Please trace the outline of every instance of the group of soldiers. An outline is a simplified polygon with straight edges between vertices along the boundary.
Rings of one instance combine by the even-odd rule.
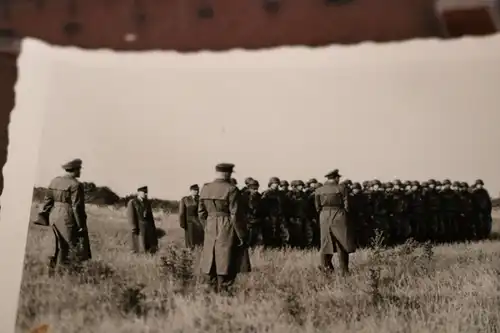
[[[241,190],[232,176],[234,164],[222,163],[215,166],[216,176],[214,181],[204,184],[200,191],[198,184],[190,187],[190,195],[182,198],[179,207],[180,227],[184,229],[186,246],[190,248],[202,247],[198,270],[208,276],[210,284],[216,291],[224,291],[233,283],[238,273],[251,271],[248,248],[253,246],[315,248],[319,249],[323,270],[333,271],[332,260],[334,253],[338,253],[341,273],[348,274],[349,254],[368,244],[379,229],[387,245],[400,243],[411,237],[420,241],[455,241],[487,238],[491,230],[491,200],[480,179],[472,185],[450,181],[406,182],[396,181],[385,183],[376,180],[359,184],[347,180],[340,182],[341,176],[337,169],[325,174],[325,185],[313,178],[306,183],[298,179],[289,183],[276,177],[270,179],[266,190],[261,193],[259,181],[249,177]],[[50,259],[51,272],[58,266],[70,267],[69,263],[90,260],[91,256],[83,184],[78,181],[82,167],[82,160],[76,159],[63,165],[64,175],[54,178],[49,185],[42,208],[35,223],[51,227],[54,234],[55,253]],[[128,202],[127,211],[133,252],[156,253],[158,249],[158,239],[147,186],[137,188],[137,196]]]
[[[424,182],[395,180],[383,183],[379,180],[365,181],[361,184],[347,179],[341,183],[348,189],[348,215],[358,247],[365,247],[371,244],[378,229],[383,245],[395,245],[403,243],[410,237],[418,241],[447,242],[486,239],[491,231],[491,219],[492,202],[482,180],[478,179],[474,184],[449,180],[439,181],[432,179]],[[300,180],[286,181],[275,177],[271,177],[265,190],[260,194],[260,185],[258,181],[250,177],[245,180],[245,185],[241,190],[241,208],[242,214],[247,222],[249,246],[263,245],[267,247],[280,247],[287,246],[303,248],[320,248],[320,230],[318,213],[314,198],[315,191],[324,185],[313,178],[306,182]],[[186,230],[186,246],[191,247],[203,244],[203,226],[198,222],[198,184],[190,187],[192,195],[182,198],[180,206],[180,226]],[[237,186],[235,178],[230,181]]]

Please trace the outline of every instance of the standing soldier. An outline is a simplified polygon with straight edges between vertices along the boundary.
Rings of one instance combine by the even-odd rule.
[[[446,241],[454,241],[458,238],[457,219],[458,213],[459,213],[457,196],[455,191],[451,189],[451,181],[447,179],[444,180],[442,185],[441,196],[443,211],[443,221],[447,230],[447,234]]]
[[[248,186],[254,179],[252,177],[248,177],[246,178],[245,178],[244,182],[245,186],[241,189],[241,192],[244,192],[248,190]]]
[[[253,179],[248,181],[247,188],[246,192],[242,192],[242,197],[243,213],[244,217],[248,223],[248,244],[251,248],[257,245],[261,242],[262,232],[262,218],[261,195],[258,191],[260,185],[258,181]]]
[[[490,196],[488,192],[484,187],[484,183],[481,179],[477,179],[474,185],[474,188],[472,193],[474,197],[474,202],[477,208],[476,209],[479,214],[478,238],[483,239],[488,238],[491,232],[492,224],[492,218],[491,214],[492,210],[492,204]]]
[[[291,193],[291,197],[293,209],[291,226],[292,224],[295,245],[305,248],[309,248],[313,246],[314,234],[313,226],[309,218],[309,197],[303,190],[305,185],[302,180],[295,180],[293,183],[293,189]]]
[[[148,199],[148,186],[143,186],[138,188],[136,197],[130,200],[127,205],[127,217],[132,230],[132,253],[144,253],[153,254],[157,252],[158,248],[158,239],[157,232],[152,211],[151,203]]]
[[[408,197],[409,201],[410,224],[412,232],[411,236],[418,241],[425,241],[427,234],[425,228],[426,219],[425,204],[423,198],[422,190],[418,181],[412,181],[411,184],[411,189]]]
[[[461,224],[461,228],[460,239],[463,241],[469,241],[473,240],[476,236],[476,231],[478,226],[477,219],[477,215],[474,210],[474,199],[472,194],[469,190],[469,185],[465,182],[460,182],[458,188],[458,195],[461,208],[460,215]]]
[[[241,218],[240,205],[240,192],[236,186],[232,184],[231,177],[235,164],[221,163],[216,166],[217,179],[204,185],[200,193],[199,210],[199,218],[205,222],[205,233],[204,244],[200,262],[201,273],[208,275],[210,279],[210,283],[214,288],[216,292],[225,292],[234,282],[239,272],[250,271],[250,265],[247,246],[247,231],[246,222]]]
[[[199,186],[195,184],[189,187],[190,195],[182,198],[179,204],[179,218],[180,226],[185,232],[185,246],[188,248],[193,249],[197,246],[201,246],[204,241],[204,227],[198,217],[199,191]]]
[[[437,182],[433,179],[428,180],[428,188],[426,192],[426,205],[428,210],[428,214],[429,224],[432,236],[431,240],[435,242],[444,242],[446,239],[446,231],[443,224],[442,220],[441,207],[441,200],[440,195],[437,189]]]
[[[362,194],[362,189],[361,184],[357,183],[353,183],[352,188],[349,194],[348,203],[349,210],[348,215],[349,220],[352,224],[356,231],[355,233],[357,241],[357,247],[364,247],[368,245],[370,235],[367,228],[369,228],[366,213],[366,207],[368,204],[366,200],[366,196]]]
[[[410,235],[411,231],[408,213],[408,197],[402,187],[403,185],[399,179],[395,179],[393,183],[393,191],[394,213],[394,218],[397,224],[396,241],[401,244],[405,242]]]
[[[391,245],[397,245],[398,225],[398,221],[396,218],[396,211],[395,213],[397,203],[394,194],[393,182],[388,182],[384,184],[385,191],[384,196],[384,205],[386,209],[386,215],[388,231],[388,237],[389,235],[388,244]]]
[[[262,193],[262,198],[263,212],[265,217],[265,221],[263,225],[263,232],[264,244],[265,246],[278,247],[284,245],[288,245],[289,241],[289,233],[286,224],[284,209],[283,196],[279,190],[280,180],[276,177],[271,177],[268,183],[268,189]]]
[[[279,189],[281,195],[281,199],[283,211],[283,215],[284,223],[287,227],[288,232],[290,233],[289,226],[290,228],[290,219],[292,215],[292,209],[293,209],[292,205],[291,194],[289,188],[290,185],[288,181],[284,180],[280,180],[280,184]]]
[[[308,215],[307,222],[310,223],[311,227],[313,231],[313,246],[319,249],[321,245],[320,242],[320,228],[318,220],[319,219],[318,212],[316,211],[314,194],[316,189],[320,187],[320,183],[315,178],[311,178],[306,182],[304,192],[306,194],[308,203]]]
[[[39,220],[35,223],[48,226],[50,222],[55,238],[55,247],[54,255],[50,258],[49,267],[51,275],[57,267],[67,267],[72,264],[91,259],[91,252],[87,226],[87,217],[85,209],[85,201],[83,184],[77,181],[81,174],[82,164],[82,159],[75,159],[61,166],[66,171],[65,175],[56,177],[51,181],[44,199],[44,203],[39,215]]]
[[[370,202],[372,206],[373,211],[373,223],[374,231],[377,230],[382,234],[383,240],[384,245],[387,245],[389,241],[389,231],[388,217],[386,203],[386,197],[384,188],[379,180],[375,179],[372,183],[373,188],[370,194]]]
[[[330,271],[334,269],[332,261],[334,253],[338,252],[340,261],[340,268],[344,276],[349,272],[349,253],[353,253],[356,249],[352,226],[347,219],[348,205],[348,191],[345,185],[339,184],[341,176],[337,168],[335,170],[325,175],[327,179],[323,187],[316,190],[315,195],[315,205],[319,214],[321,233],[321,247],[320,251],[323,267]]]

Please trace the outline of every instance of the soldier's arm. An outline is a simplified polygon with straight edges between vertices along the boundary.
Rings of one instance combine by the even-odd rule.
[[[181,228],[184,229],[186,228],[186,209],[185,202],[184,198],[182,198],[179,203],[179,223]]]
[[[199,200],[198,207],[198,216],[201,222],[204,224],[208,216],[208,212],[205,205],[204,199],[200,198]]]
[[[316,210],[316,212],[320,213],[321,211],[321,207],[322,209],[321,204],[320,195],[315,193],[314,196],[314,206]]]
[[[38,214],[38,220],[34,222],[37,224],[48,226],[49,224],[49,218],[50,212],[52,209],[54,205],[54,199],[52,191],[49,186],[49,188],[45,194],[43,201],[42,206]]]
[[[244,243],[246,240],[246,223],[245,219],[241,218],[240,209],[240,191],[236,187],[232,187],[229,191],[228,196],[228,203],[230,215],[231,222],[237,236],[241,243]]]
[[[133,202],[133,200],[130,200],[127,205],[126,213],[127,217],[127,220],[131,227],[132,231],[132,252],[133,252],[137,253],[139,249],[139,244],[138,237],[140,233],[138,218],[137,217],[135,208]]]
[[[138,219],[137,217],[135,208],[132,200],[130,200],[127,205],[126,216],[127,214],[127,219],[131,227],[133,235],[139,235],[140,231]]]
[[[347,187],[346,186],[342,186],[341,188],[341,192],[343,197],[344,208],[348,213],[349,209],[349,192]]]
[[[72,207],[75,218],[76,223],[79,228],[86,229],[86,218],[87,218],[85,210],[85,205],[84,188],[82,183],[79,183],[72,186],[70,190],[71,190]]]

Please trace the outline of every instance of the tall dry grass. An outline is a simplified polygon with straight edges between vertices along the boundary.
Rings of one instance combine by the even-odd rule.
[[[233,297],[224,297],[208,293],[192,271],[194,256],[182,250],[182,230],[178,228],[175,216],[157,216],[158,224],[167,234],[160,241],[162,248],[157,257],[136,256],[129,253],[127,225],[123,211],[105,208],[88,207],[88,213],[94,260],[86,265],[79,276],[65,276],[49,279],[46,274],[46,262],[51,250],[52,235],[50,230],[35,226],[30,226],[19,306],[17,332],[26,332],[37,324],[49,323],[51,333],[170,332],[260,332],[385,332],[434,332],[438,333],[475,332],[487,333],[500,332],[500,244],[495,241],[434,247],[409,243],[392,250],[375,249],[359,251],[351,257],[352,276],[344,279],[339,276],[325,276],[317,269],[318,257],[316,252],[290,251],[264,251],[257,249],[251,255],[254,272],[239,277]]]

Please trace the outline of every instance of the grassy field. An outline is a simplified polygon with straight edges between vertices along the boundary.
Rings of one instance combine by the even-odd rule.
[[[94,260],[84,267],[84,273],[78,276],[66,276],[49,279],[46,274],[47,257],[51,254],[52,234],[50,230],[37,226],[30,226],[19,306],[17,332],[26,332],[40,324],[49,324],[49,333],[65,333],[200,332],[278,332],[283,333],[306,332],[434,332],[438,333],[477,332],[500,332],[500,243],[495,240],[478,243],[441,246],[418,246],[410,243],[391,250],[376,249],[359,251],[352,255],[352,276],[346,279],[336,275],[328,277],[318,271],[319,258],[316,252],[290,251],[262,251],[258,248],[251,255],[254,272],[239,277],[233,297],[218,296],[207,292],[197,277],[191,277],[193,257],[179,249],[183,243],[183,232],[178,226],[176,217],[157,214],[158,226],[167,233],[160,241],[161,253],[155,257],[143,257],[130,254],[127,242],[129,237],[124,211],[89,206],[88,213]],[[500,223],[494,223],[496,236],[500,230]]]

